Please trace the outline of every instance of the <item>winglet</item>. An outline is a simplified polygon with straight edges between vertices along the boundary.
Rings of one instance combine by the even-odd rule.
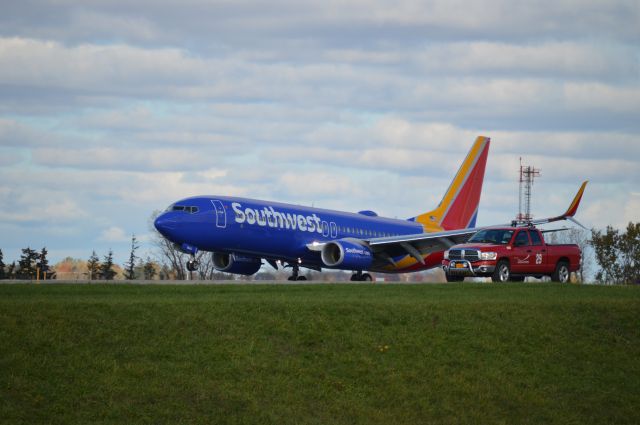
[[[574,198],[568,209],[562,217],[573,217],[576,213],[580,203],[586,187],[588,183],[588,181],[584,181],[586,182],[583,182],[578,192]]]
[[[574,218],[584,193],[586,187],[589,181],[582,182],[582,184],[578,192],[574,198],[566,212],[562,215],[555,217],[537,220],[533,220],[530,224],[536,225],[549,223],[564,220],[568,220],[573,222],[581,227],[586,228]]]

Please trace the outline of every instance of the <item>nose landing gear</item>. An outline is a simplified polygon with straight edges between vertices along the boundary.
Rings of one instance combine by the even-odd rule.
[[[305,281],[308,279],[304,276],[300,276],[299,273],[299,267],[297,264],[293,264],[292,266],[291,264],[292,270],[292,275],[287,279],[290,281]]]
[[[187,263],[187,270],[191,272],[196,271],[197,271],[199,267],[199,262],[194,258],[196,257],[192,257]]]

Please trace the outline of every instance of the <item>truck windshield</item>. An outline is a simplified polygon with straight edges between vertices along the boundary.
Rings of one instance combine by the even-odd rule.
[[[471,243],[481,243],[504,244],[508,244],[512,237],[514,232],[513,230],[505,229],[488,229],[480,231],[473,236],[469,241]]]

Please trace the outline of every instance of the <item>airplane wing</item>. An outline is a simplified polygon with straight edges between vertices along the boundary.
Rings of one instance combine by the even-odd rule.
[[[388,264],[397,265],[393,259],[409,255],[421,264],[425,264],[425,257],[430,254],[447,250],[454,245],[464,243],[477,232],[484,229],[494,227],[509,227],[539,225],[564,220],[570,220],[584,227],[573,218],[576,213],[588,181],[584,181],[566,212],[560,216],[535,220],[525,223],[519,223],[515,221],[505,224],[470,228],[455,230],[424,233],[367,239],[360,239],[350,238],[353,242],[368,246],[371,250],[378,264]],[[310,251],[321,251],[325,243],[315,242],[306,246]]]
[[[375,259],[381,262],[395,264],[393,258],[409,254],[419,262],[424,264],[424,257],[432,253],[446,250],[452,246],[457,244],[466,242],[472,235],[482,228],[470,228],[458,230],[424,233],[367,239],[346,238],[353,242],[368,246],[371,250]],[[325,243],[319,242],[315,242],[307,245],[307,249],[314,251],[321,251]]]
[[[446,231],[370,239],[366,241],[377,259],[384,260],[393,264],[393,258],[408,254],[422,264],[426,263],[424,257],[434,252],[444,251],[456,244],[464,243],[474,234],[480,230],[490,227],[498,227],[524,225],[539,225],[564,220],[570,220],[584,228],[585,227],[573,218],[576,213],[588,181],[584,181],[566,212],[559,216],[535,220],[530,223],[518,223],[514,222],[502,225],[471,228],[450,231]]]
[[[574,217],[576,213],[584,193],[586,187],[589,181],[582,182],[582,184],[578,192],[569,207],[565,213],[559,216],[550,218],[534,220],[530,223],[533,225],[538,225],[545,224],[557,221],[565,220],[569,220],[573,222],[583,228],[585,229],[587,228],[577,221]]]
[[[394,264],[393,258],[408,254],[415,258],[420,263],[424,264],[424,258],[429,254],[449,249],[451,246],[465,242],[481,228],[470,228],[458,230],[427,233],[370,239],[368,243],[375,257]]]

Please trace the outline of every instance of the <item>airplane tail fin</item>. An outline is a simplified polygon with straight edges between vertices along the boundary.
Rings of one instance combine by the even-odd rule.
[[[490,142],[490,138],[479,136],[476,140],[437,208],[431,211],[410,219],[422,224],[426,231],[452,230],[475,227],[478,209],[483,183]]]

